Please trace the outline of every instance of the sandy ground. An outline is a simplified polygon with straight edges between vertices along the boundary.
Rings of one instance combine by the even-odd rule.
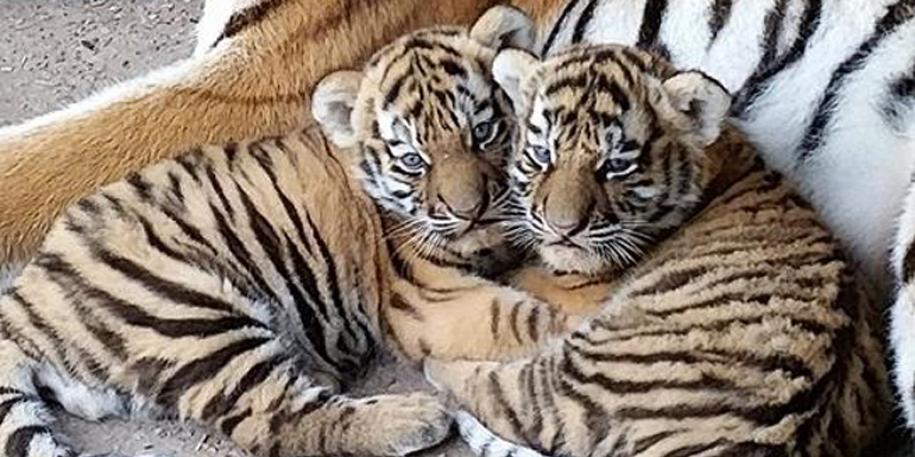
[[[0,0],[0,96],[0,126],[17,122],[62,107],[113,83],[138,75],[189,55],[193,46],[193,28],[202,7],[202,0]],[[190,457],[219,456],[233,457],[245,455],[216,433],[194,426],[148,420],[110,421],[102,424],[88,423],[61,414],[61,429],[85,452],[117,452],[129,455],[148,452]],[[387,391],[403,392],[428,388],[417,373],[409,367],[386,365],[380,369],[375,369],[364,383],[356,388],[356,393]],[[867,452],[868,456],[915,455],[910,448],[898,446],[897,436],[883,440],[884,450]],[[424,456],[469,456],[464,446],[453,442],[428,452]],[[0,290],[3,290],[4,273],[0,270]],[[892,454],[886,448],[897,449]]]

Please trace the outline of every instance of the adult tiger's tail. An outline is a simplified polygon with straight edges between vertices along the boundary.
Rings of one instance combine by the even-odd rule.
[[[34,252],[60,210],[92,190],[154,162],[177,155],[203,143],[225,144],[235,140],[279,134],[305,122],[310,90],[318,79],[333,68],[351,66],[378,46],[407,30],[432,23],[469,21],[491,2],[487,0],[446,1],[434,8],[422,8],[423,0],[348,1],[344,0],[208,0],[199,27],[198,47],[193,58],[109,89],[85,101],[14,127],[0,130],[0,265],[25,260]]]

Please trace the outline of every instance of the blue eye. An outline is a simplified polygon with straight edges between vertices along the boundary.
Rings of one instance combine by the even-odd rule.
[[[545,147],[536,145],[531,145],[531,152],[534,159],[542,164],[546,165],[551,162],[551,155],[549,150]]]
[[[482,122],[476,125],[473,129],[473,133],[474,141],[479,144],[488,141],[491,137],[493,133],[493,126],[492,122]]]
[[[424,167],[424,162],[422,158],[419,154],[415,153],[409,153],[400,157],[400,160],[403,165],[409,168],[414,170],[419,169]]]
[[[602,172],[608,179],[614,177],[628,174],[635,170],[636,165],[632,159],[626,159],[616,158],[605,161],[602,167]]]

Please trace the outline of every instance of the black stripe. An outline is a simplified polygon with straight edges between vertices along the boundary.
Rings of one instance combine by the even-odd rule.
[[[179,204],[181,205],[182,209],[184,208],[185,198],[184,192],[181,180],[178,176],[174,171],[168,171],[167,174],[167,178],[169,182],[169,189],[172,195]]]
[[[262,2],[235,13],[231,17],[221,33],[211,45],[211,49],[224,40],[231,38],[246,29],[257,25],[272,11],[284,3],[286,0],[264,0]]]
[[[236,415],[228,417],[221,422],[220,426],[220,430],[227,436],[231,437],[234,430],[241,422],[251,416],[252,412],[252,408],[248,408]]]
[[[757,69],[761,71],[750,76],[738,93],[734,104],[731,109],[732,113],[744,116],[760,95],[769,87],[770,79],[798,60],[803,56],[810,39],[820,25],[823,5],[821,0],[807,0],[803,11],[798,34],[788,51],[775,63],[761,62]]]
[[[589,83],[588,73],[581,73],[575,76],[562,78],[556,81],[547,86],[543,93],[548,97],[563,89],[570,88],[574,89],[587,87]]]
[[[320,255],[326,268],[326,279],[330,294],[330,299],[334,306],[337,313],[344,316],[348,315],[347,311],[354,308],[347,306],[342,297],[340,285],[340,279],[336,262],[328,246],[313,220],[310,211],[305,210],[306,221],[311,230]],[[356,333],[352,327],[353,319],[343,319],[344,328],[353,338],[357,337]]]
[[[214,377],[234,359],[263,345],[273,339],[267,338],[250,338],[240,340],[225,346],[201,358],[189,362],[176,371],[163,385],[156,398],[160,404],[170,410],[175,408],[181,395],[188,392],[191,388],[202,382]]]
[[[258,286],[263,294],[267,295],[277,303],[283,303],[279,295],[267,282],[259,265],[255,262],[250,253],[229,225],[225,218],[211,202],[210,209],[217,224],[217,231],[222,239],[223,245],[229,249],[237,264],[243,268]]]
[[[90,251],[93,257],[98,261],[121,273],[131,279],[138,282],[147,290],[166,300],[185,304],[189,306],[224,312],[234,312],[234,306],[230,303],[219,298],[187,288],[183,285],[161,277],[132,260],[114,253],[94,243],[90,247]]]
[[[153,200],[152,191],[153,186],[140,174],[135,171],[127,176],[126,181],[134,190],[137,196],[143,201],[150,204]]]
[[[36,436],[45,435],[50,435],[51,431],[47,426],[31,425],[16,429],[15,431],[8,436],[5,448],[5,457],[28,457],[30,453],[30,446],[32,441]]]
[[[425,320],[421,313],[416,308],[406,301],[406,299],[399,293],[394,292],[391,296],[389,304],[390,308],[400,311],[415,320],[421,322]]]
[[[393,84],[393,85],[386,93],[384,97],[384,102],[383,107],[387,107],[396,101],[399,96],[406,78],[404,76],[400,76]]]
[[[788,0],[777,0],[775,8],[768,13],[764,21],[765,27],[763,34],[764,39],[762,45],[762,56],[758,67],[764,67],[774,60],[777,54],[778,48],[778,42],[783,30],[785,15],[788,4]],[[754,73],[762,72],[758,69]]]
[[[318,303],[322,301],[322,296],[307,296],[298,282],[294,281],[292,275],[284,260],[284,251],[287,252],[291,249],[283,249],[278,235],[268,220],[259,212],[250,198],[242,188],[237,185],[236,190],[241,199],[249,220],[250,228],[254,235],[255,242],[259,245],[291,294],[307,337],[319,357],[327,363],[337,369],[342,369],[330,355],[327,348],[325,326],[316,317],[313,309],[306,305],[310,303]],[[313,287],[311,291],[317,291]]]
[[[658,39],[665,11],[667,7],[667,0],[647,0],[645,5],[637,42],[636,46],[641,49],[652,51],[658,46]]]
[[[212,397],[202,410],[201,417],[204,421],[210,421],[212,418],[224,415],[231,410],[242,396],[264,382],[269,376],[273,372],[283,363],[288,359],[288,355],[282,354],[260,362],[249,368],[242,377],[235,385],[231,392],[227,394],[223,391]]]
[[[4,401],[0,404],[0,425],[2,425],[12,408],[16,406],[17,404],[29,402],[31,399],[23,394],[19,393],[14,397]]]
[[[899,0],[888,8],[887,12],[878,22],[874,31],[868,39],[860,45],[856,52],[839,66],[832,75],[825,91],[825,95],[816,109],[814,117],[809,126],[802,141],[798,154],[798,163],[802,163],[810,158],[815,151],[819,149],[825,139],[824,134],[831,121],[838,104],[838,97],[848,76],[860,69],[865,65],[867,59],[877,47],[901,25],[912,19],[915,14],[915,0]]]
[[[586,375],[569,356],[565,356],[562,371],[576,382],[582,384],[592,384],[598,386],[604,391],[616,394],[646,393],[666,389],[680,389],[710,392],[714,391],[734,393],[736,395],[744,394],[743,388],[732,380],[704,373],[697,379],[686,380],[662,379],[647,381],[635,381],[612,378],[601,372]],[[701,362],[701,360],[691,360],[687,357],[675,357],[664,359],[657,357],[658,362],[686,363],[695,362]],[[640,362],[641,357],[631,357],[632,363],[649,363],[656,359],[646,356],[647,362]],[[607,361],[591,357],[583,357],[589,361]],[[580,354],[574,346],[568,346],[573,353]],[[620,361],[629,362],[629,358]],[[682,355],[688,356],[689,352]]]
[[[263,324],[253,319],[241,316],[233,316],[214,319],[164,319],[149,314],[140,307],[114,296],[108,292],[92,285],[77,272],[74,267],[55,254],[44,253],[34,260],[34,264],[44,269],[51,280],[72,293],[80,293],[91,299],[98,301],[103,307],[131,325],[149,328],[164,336],[173,337],[198,336],[202,337],[221,334],[231,330],[249,327],[266,328]]]
[[[589,0],[588,4],[585,7],[578,19],[574,27],[571,43],[574,44],[581,42],[585,32],[593,17],[597,4],[597,0]]]
[[[677,430],[665,430],[636,440],[633,444],[633,452],[635,455],[639,455],[656,444],[671,436],[682,432],[682,428]]]
[[[613,100],[615,104],[619,106],[624,113],[630,109],[630,102],[629,98],[625,92],[617,82],[616,80],[611,79],[599,74],[595,80],[596,85],[595,89],[609,94]]]
[[[897,278],[903,282],[911,282],[915,277],[915,239],[907,244],[901,267],[902,278]],[[908,215],[911,216],[915,216],[915,215]]]
[[[173,209],[166,206],[158,205],[157,209],[170,220],[177,225],[182,232],[189,238],[195,242],[207,248],[211,254],[215,254],[218,252],[214,246],[204,237],[199,229],[191,224],[182,217],[176,214]]]
[[[901,131],[905,129],[906,125],[905,115],[915,111],[915,65],[907,73],[902,75],[890,83],[888,87],[885,104],[884,102],[882,112],[885,121],[890,127]]]
[[[610,417],[607,410],[598,402],[595,401],[587,395],[578,391],[573,384],[568,378],[576,378],[576,370],[572,365],[570,358],[565,349],[559,367],[560,373],[558,390],[561,395],[577,403],[581,409],[585,411],[585,423],[588,427],[586,432],[592,450],[598,441],[605,438],[609,435],[610,425]]]
[[[91,334],[109,351],[119,360],[124,362],[128,357],[128,353],[125,338],[115,331],[106,327],[101,319],[95,314],[91,308],[85,305],[81,297],[75,295],[70,297],[71,302],[76,311],[80,321]]]
[[[729,19],[731,13],[733,0],[715,0],[712,6],[709,22],[710,39],[709,46],[714,43],[719,33],[723,28]]]
[[[208,164],[205,168],[205,172],[208,179],[222,206],[227,213],[230,219],[234,221],[235,213],[234,209],[226,197],[224,190],[217,177],[212,166]]]
[[[545,56],[548,55],[560,31],[564,29],[565,21],[578,4],[580,0],[568,0],[557,21],[554,25],[541,51],[541,55]]]
[[[499,325],[501,314],[502,308],[498,299],[494,299],[490,305],[490,312],[491,316],[490,323],[490,327],[491,333],[494,338],[498,336],[499,332]]]
[[[524,436],[523,427],[514,408],[508,403],[501,385],[498,379],[496,371],[491,371],[488,376],[488,390],[497,405],[496,410],[507,419],[512,429],[514,436]]]
[[[35,311],[36,305],[29,301],[19,293],[18,289],[15,289],[7,294],[9,299],[17,303],[20,307],[23,313],[27,316],[30,326],[36,331],[48,339],[51,344],[49,350],[53,350],[62,363],[66,364],[69,362],[68,353],[68,349],[72,349],[71,345],[65,343],[59,334],[56,328],[48,324],[46,320]]]
[[[700,454],[703,452],[722,445],[727,444],[727,440],[724,438],[720,438],[711,442],[688,445],[677,448],[663,455],[663,457],[688,457]]]
[[[538,342],[540,338],[539,334],[539,330],[537,325],[539,316],[541,311],[540,307],[535,305],[529,312],[527,321],[528,331],[530,339],[534,342]]]
[[[525,437],[527,441],[532,441],[532,438],[537,439],[543,431],[543,412],[538,400],[537,389],[538,383],[537,376],[540,370],[537,370],[536,361],[532,361],[523,367],[519,378],[523,380],[524,390],[527,396],[526,409],[527,415],[531,418],[529,427],[525,431]]]
[[[524,302],[520,301],[511,305],[511,310],[509,318],[509,322],[511,327],[512,333],[515,339],[519,343],[523,342],[522,341],[518,327],[518,316],[520,309]]]
[[[195,182],[200,183],[200,179],[197,173],[197,163],[191,161],[194,159],[199,159],[201,151],[198,149],[193,152],[184,154],[175,159],[175,162],[184,169],[184,170]]]
[[[451,59],[441,59],[438,64],[449,76],[465,78],[468,72],[458,61]],[[447,104],[447,100],[440,100],[443,104]],[[441,92],[436,92],[434,93],[438,94]],[[446,93],[450,95],[450,92]]]

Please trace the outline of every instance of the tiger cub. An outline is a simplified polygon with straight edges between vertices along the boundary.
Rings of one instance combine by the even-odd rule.
[[[72,456],[76,453],[53,433],[48,400],[56,400],[67,411],[89,420],[128,416],[136,409],[212,425],[254,455],[401,455],[436,444],[447,436],[452,420],[441,402],[426,394],[347,397],[340,388],[359,374],[389,336],[398,340],[407,356],[480,357],[533,348],[539,338],[564,324],[539,301],[482,279],[473,272],[504,243],[493,224],[506,191],[503,169],[511,127],[507,99],[499,99],[488,69],[499,45],[521,45],[533,35],[527,17],[505,6],[481,17],[472,29],[439,28],[416,32],[378,52],[365,70],[386,85],[385,108],[412,116],[400,119],[387,111],[364,113],[357,131],[370,127],[385,135],[408,133],[432,141],[412,158],[393,159],[404,148],[389,138],[386,149],[368,140],[360,150],[370,200],[351,176],[352,151],[334,150],[312,127],[280,137],[216,147],[211,145],[132,175],[85,198],[62,214],[38,253],[0,301],[0,443],[7,457]],[[348,86],[324,86],[317,99],[336,101]],[[451,164],[420,179],[420,164],[431,160]],[[486,332],[492,311],[503,323]],[[451,305],[460,302],[465,315],[448,312]],[[465,346],[470,329],[482,334]],[[520,328],[526,330],[507,337],[507,327]]]
[[[549,268],[589,276],[628,267],[599,313],[558,344],[546,345],[539,354],[509,363],[427,361],[427,375],[497,434],[546,454],[574,456],[713,456],[856,455],[886,423],[890,401],[878,330],[878,312],[854,276],[838,245],[813,211],[779,175],[765,167],[738,132],[723,123],[732,99],[719,83],[699,72],[678,72],[662,59],[631,47],[574,47],[543,62],[523,51],[507,50],[496,56],[493,73],[512,100],[522,127],[511,170],[529,241]],[[481,453],[531,455],[498,440],[470,416],[462,416],[464,437]]]
[[[440,358],[504,359],[532,353],[543,338],[565,332],[579,317],[564,315],[527,293],[488,279],[522,263],[522,250],[510,250],[504,225],[513,212],[507,172],[512,143],[517,131],[510,100],[491,78],[490,69],[498,47],[530,48],[534,39],[534,25],[523,12],[501,5],[488,10],[471,30],[470,35],[492,46],[468,46],[459,29],[441,27],[413,33],[378,51],[362,71],[343,70],[327,75],[318,84],[313,95],[313,114],[328,138],[348,156],[359,182],[378,207],[385,233],[387,247],[398,275],[391,285],[391,304],[381,310],[386,342],[399,353],[415,361],[430,355]]]

